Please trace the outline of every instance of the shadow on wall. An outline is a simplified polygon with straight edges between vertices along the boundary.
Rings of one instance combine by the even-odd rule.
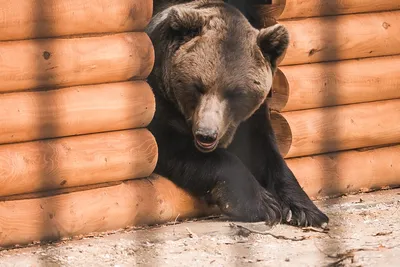
[[[36,62],[33,63],[36,68],[35,72],[36,86],[39,89],[44,89],[42,85],[55,78],[57,74],[56,69],[57,62],[52,59],[52,42],[47,42],[47,48],[38,43],[36,51],[32,51],[36,54],[33,57]],[[55,218],[56,214],[64,213],[55,204],[45,199],[43,199],[40,204],[48,216],[40,218],[37,218],[39,222],[42,222],[41,229],[37,229],[39,236],[46,240],[51,237],[57,236],[54,232],[58,230],[55,228],[56,221],[52,219]],[[49,183],[48,179],[58,180],[59,173],[54,170],[54,163],[52,158],[57,158],[58,152],[45,145],[41,142],[37,143],[39,151],[43,154],[40,156],[44,158],[45,166],[42,167],[40,176],[42,185],[39,187],[44,188]],[[57,123],[51,124],[47,124],[45,119],[38,117],[38,131],[40,136],[58,136],[59,129]],[[48,97],[41,97],[37,107],[37,114],[44,114],[47,112],[42,112],[43,109],[48,109],[49,113],[51,111],[48,107],[56,105],[56,99],[49,95],[42,95]],[[39,22],[41,18],[48,16],[45,9],[47,4],[45,0],[38,0],[36,3],[36,8],[32,11]],[[40,256],[42,266],[47,266],[47,264],[52,264],[52,266],[60,266],[50,259],[51,255],[46,255],[44,256]],[[36,23],[36,26],[34,36],[41,36],[47,30],[46,26]],[[53,177],[49,177],[49,173],[51,173]]]
[[[252,25],[256,28],[261,28],[262,26],[259,21],[256,8],[253,8],[258,5],[272,4],[272,0],[225,0],[225,2],[231,4],[240,10],[247,18]],[[315,30],[319,32],[320,38],[324,41],[325,45],[329,45],[331,49],[320,49],[320,53],[328,53],[320,56],[324,59],[333,58],[337,58],[338,51],[337,50],[337,40],[338,28],[332,29],[328,31],[324,29],[319,25],[315,25]],[[330,176],[324,177],[325,184],[322,186],[326,188],[330,187],[332,192],[339,192],[339,188],[332,188],[333,185],[339,187],[339,183],[331,182],[339,179],[335,175],[338,170],[333,170],[325,174]],[[325,239],[323,244],[321,244],[323,251],[342,251],[342,245],[334,240]],[[338,5],[328,5],[326,4],[321,7],[321,14],[329,13],[334,14],[339,12],[339,10],[334,10]],[[331,87],[328,89],[331,91],[330,95],[335,96],[338,94],[331,93],[340,89],[337,83],[331,83]],[[335,105],[339,101],[336,99],[327,99],[323,106],[328,106]],[[326,143],[321,144],[322,148],[329,146],[331,148],[339,147],[338,144],[333,144],[327,141]],[[332,140],[331,132],[327,131],[321,134],[325,135],[325,140]],[[321,169],[331,169],[332,165],[325,161],[326,166],[321,166]],[[340,233],[345,233],[347,229],[338,229]],[[338,120],[328,122],[331,124],[337,124]],[[331,129],[339,129],[334,125],[332,125]],[[331,203],[336,203],[340,200],[336,199]],[[271,20],[271,25],[275,23],[273,18]],[[336,20],[335,15],[330,19]],[[298,19],[298,23],[301,23],[302,19]],[[268,21],[266,26],[269,26],[269,19]],[[328,9],[330,10],[324,10],[324,8]],[[335,132],[334,135],[339,134]],[[329,121],[329,118],[325,119]],[[332,138],[336,140],[338,138]],[[263,18],[266,22],[265,18]]]
[[[273,0],[225,0],[223,1],[235,7],[242,12],[242,13],[248,20],[252,26],[256,28],[260,28],[259,25],[259,21],[255,12],[254,6],[256,5],[263,4],[271,4]],[[232,255],[236,257],[240,257],[239,256],[244,254],[243,250],[236,246],[232,246]],[[253,246],[249,246],[248,249],[247,254],[249,255],[254,255],[255,253],[253,254]],[[243,266],[239,263],[238,263],[234,265],[239,267]],[[249,134],[248,138],[250,139],[251,137]]]
[[[319,32],[322,40],[326,40],[325,45],[329,44],[331,47],[331,49],[321,49],[320,53],[327,53],[321,56],[325,59],[330,58],[337,58],[338,54],[337,47],[337,43],[338,27],[336,26],[332,31],[328,31],[324,29],[319,25]],[[324,169],[334,168],[334,170],[326,173],[324,179],[325,183],[321,184],[324,188],[333,187],[337,188],[332,188],[333,192],[340,192],[340,185],[339,181],[335,183],[330,182],[338,179],[338,177],[334,174],[338,173],[337,165],[335,164],[333,168],[330,163],[326,161],[324,161],[325,166],[321,167]],[[342,243],[337,241],[341,239],[342,235],[347,231],[339,225],[337,231],[340,237],[339,239],[325,239],[323,245],[323,250],[328,252],[337,251],[343,251]],[[320,144],[325,151],[325,147],[331,147],[336,148],[339,144],[327,140],[332,139],[332,135],[338,135],[338,132],[323,131],[322,133],[325,141],[327,142]],[[336,98],[337,94],[331,93],[338,90],[338,83],[330,83],[331,87],[329,88],[330,94],[334,99],[328,99],[324,100],[323,106],[337,105],[338,101]],[[324,5],[321,11],[323,15],[330,12],[336,13],[340,13],[336,5],[330,6]],[[339,129],[338,125],[338,118],[337,120],[329,121],[329,123],[333,126],[332,129]],[[330,204],[339,204],[339,199],[335,198]],[[335,25],[337,25],[335,15],[331,19],[335,20]],[[328,122],[329,118],[327,116],[324,120]],[[334,140],[338,140],[335,137]],[[335,152],[338,149],[334,149]]]

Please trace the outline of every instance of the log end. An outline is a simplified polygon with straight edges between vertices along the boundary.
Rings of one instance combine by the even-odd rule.
[[[150,74],[153,69],[155,62],[155,53],[152,41],[146,32],[136,32],[134,33],[121,35],[124,39],[126,47],[129,49],[129,57],[132,61],[130,65],[133,66],[139,62],[140,62],[139,69],[133,69],[131,75],[130,79],[134,79],[137,80],[142,79],[146,79]]]
[[[289,87],[289,83],[284,73],[279,69],[277,69],[277,70],[274,77],[272,88],[272,96],[269,100],[268,104],[270,109],[277,111],[282,111],[288,102],[290,90]]]
[[[150,198],[146,201],[150,205],[137,224],[145,224],[147,225],[163,223],[175,220],[180,221],[197,217],[202,217],[214,214],[219,213],[219,209],[214,206],[210,206],[204,201],[193,196],[184,190],[180,188],[168,179],[157,174],[154,173],[149,176],[152,182],[152,186],[156,196],[157,204],[159,207],[159,212],[152,211],[155,205],[155,199]],[[156,218],[151,218],[150,213],[155,214]]]
[[[272,111],[270,115],[270,116],[272,127],[276,136],[276,138],[279,150],[282,156],[285,157],[288,153],[290,149],[292,142],[292,132],[289,124],[287,120],[280,113],[273,111]]]

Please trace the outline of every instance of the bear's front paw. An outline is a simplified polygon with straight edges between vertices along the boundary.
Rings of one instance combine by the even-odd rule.
[[[293,204],[291,205],[284,205],[282,214],[283,218],[282,217],[283,222],[291,225],[305,227],[309,226],[316,227],[327,228],[329,222],[329,218],[314,205],[309,207],[307,206],[301,206]]]
[[[274,225],[280,223],[283,215],[281,211],[281,207],[273,195],[272,195],[267,191],[263,191],[262,194],[261,201],[261,205],[258,211],[258,212],[262,218],[262,220],[266,222],[266,224],[270,225]]]
[[[256,187],[256,189],[250,190],[243,190],[234,194],[228,190],[219,195],[219,199],[218,203],[222,212],[235,220],[250,222],[255,222],[264,221],[271,226],[281,222],[282,218],[281,208],[275,197],[263,188],[261,187]]]

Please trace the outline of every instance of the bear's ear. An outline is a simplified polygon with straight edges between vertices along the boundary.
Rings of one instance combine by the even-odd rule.
[[[287,30],[284,26],[279,24],[275,24],[275,25],[268,27],[264,29],[260,30],[259,34],[257,38],[257,43],[266,58],[268,58],[274,67],[278,58],[284,53],[288,46],[289,42],[289,34]]]
[[[168,17],[169,17],[169,24],[172,30],[178,32],[183,35],[192,35],[199,32],[205,24],[205,20],[203,16],[196,10],[190,8],[180,7],[175,7],[170,10]]]

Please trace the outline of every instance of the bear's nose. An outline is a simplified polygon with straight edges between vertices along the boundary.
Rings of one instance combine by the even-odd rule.
[[[196,140],[201,143],[206,144],[214,144],[217,139],[217,133],[216,131],[204,130],[198,130],[200,131],[196,131],[195,136]]]

